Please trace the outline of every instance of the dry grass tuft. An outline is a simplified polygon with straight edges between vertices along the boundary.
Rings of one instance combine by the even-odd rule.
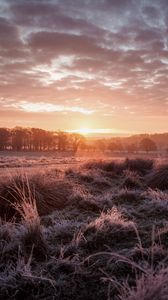
[[[154,161],[149,159],[143,159],[139,158],[135,159],[129,159],[127,158],[124,163],[125,169],[128,169],[135,172],[139,173],[140,175],[144,175],[148,173],[153,169],[154,165]]]
[[[131,288],[128,286],[125,287],[124,292],[120,295],[118,299],[123,300],[167,300],[168,296],[168,269],[166,268],[167,269],[162,269],[156,274],[151,271],[146,275],[142,275],[142,277],[137,280],[136,285],[136,286]]]
[[[92,251],[96,249],[102,250],[106,248],[107,245],[111,247],[112,248],[122,247],[122,245],[127,243],[131,238],[131,243],[136,243],[137,239],[134,223],[130,221],[126,221],[122,216],[120,212],[115,207],[110,210],[109,209],[106,213],[102,212],[98,218],[97,218],[89,224],[86,228],[84,232],[84,236],[87,242],[87,247]]]
[[[123,188],[133,189],[142,187],[142,182],[141,184],[140,178],[137,172],[128,170],[125,170],[123,173],[123,177],[124,179],[122,184]]]
[[[147,178],[147,182],[148,186],[154,189],[157,188],[161,190],[167,190],[168,188],[168,165],[163,165],[159,167]]]
[[[110,162],[99,160],[101,161],[94,161],[88,162],[85,164],[83,166],[84,169],[88,169],[90,170],[94,169],[98,169],[108,172],[110,172],[116,175],[121,175],[123,170],[123,163],[118,161],[110,161]]]
[[[13,178],[7,182],[2,184],[0,188],[1,209],[0,213],[0,217],[4,219],[9,220],[13,219],[14,217],[18,220],[20,217],[19,211],[16,209],[17,203],[19,206],[23,202],[25,197],[28,198],[30,194],[34,196],[33,197],[36,203],[37,210],[40,216],[49,214],[50,213],[57,209],[62,209],[67,205],[68,199],[72,191],[70,183],[65,181],[66,180],[61,180],[51,181],[46,178],[42,176],[34,176],[28,180],[27,175],[18,176]]]
[[[19,197],[19,201],[14,203],[13,205],[16,210],[19,214],[21,216],[22,222],[24,225],[24,230],[22,234],[21,240],[22,242],[23,252],[29,257],[32,252],[37,261],[38,260],[44,259],[46,255],[46,245],[42,230],[40,223],[40,219],[37,208],[35,199],[29,184],[28,178],[25,178],[24,185],[22,182],[22,188],[21,188],[16,184],[14,189],[13,190]]]
[[[130,169],[128,170],[133,171],[139,173],[140,175],[144,175],[148,173],[153,169],[154,165],[154,161],[149,159],[143,159],[139,158],[135,159],[128,159],[128,158],[124,160],[126,161],[105,161],[99,160],[101,161],[94,161],[88,162],[82,166],[86,169],[101,169],[108,172],[112,172],[117,175],[121,175],[122,174],[123,170]]]

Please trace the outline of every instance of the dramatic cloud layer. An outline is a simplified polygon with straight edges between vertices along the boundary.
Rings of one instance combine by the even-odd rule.
[[[12,126],[16,125],[37,126],[48,128],[75,129],[81,127],[106,128],[115,128],[119,130],[134,132],[155,131],[168,131],[168,125],[168,67],[168,9],[167,0],[50,0],[46,1],[34,0],[0,0],[0,106],[1,126]]]

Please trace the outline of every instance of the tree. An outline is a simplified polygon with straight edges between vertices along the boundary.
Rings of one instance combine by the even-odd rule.
[[[79,147],[83,145],[85,141],[85,140],[84,136],[81,135],[77,133],[73,134],[72,133],[71,138],[72,148],[75,153],[78,151]]]
[[[139,146],[140,150],[146,151],[147,152],[152,151],[156,151],[157,149],[157,147],[154,141],[149,138],[146,138],[142,139]]]
[[[49,148],[51,145],[52,144],[51,137],[52,134],[47,131],[46,131],[42,129],[37,128],[33,128],[31,129],[32,137],[32,142],[33,150],[37,151],[41,151],[46,149],[50,149]]]
[[[67,133],[59,131],[57,134],[58,144],[58,150],[61,151],[65,151],[67,148],[69,143],[68,138],[68,137]]]
[[[122,151],[123,149],[123,147],[120,141],[117,140],[115,141],[110,142],[108,149],[109,147],[109,150],[114,151]]]
[[[103,139],[99,139],[94,142],[95,148],[103,152],[106,150],[106,141]]]
[[[0,128],[0,150],[5,150],[7,148],[10,134],[9,133],[8,129],[4,128]]]
[[[138,149],[137,145],[134,143],[130,144],[129,143],[126,147],[126,150],[131,153],[132,152],[136,152]]]
[[[26,136],[26,134],[25,129],[24,129],[21,127],[16,127],[11,131],[12,137],[12,146],[13,150],[20,151],[21,151],[24,145],[25,140]]]

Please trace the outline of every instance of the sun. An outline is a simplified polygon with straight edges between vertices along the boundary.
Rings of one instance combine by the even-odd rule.
[[[92,132],[92,130],[88,128],[81,128],[77,130],[76,131],[76,132],[83,135],[87,135]]]
[[[92,134],[90,135],[97,134],[112,134],[117,133],[117,130],[115,129],[99,128],[94,128],[82,127],[82,128],[70,130],[67,130],[67,132],[73,133],[77,133],[83,135],[88,135]]]
[[[83,135],[88,135],[94,132],[92,131],[94,130],[87,128],[78,128],[80,129],[71,130],[67,130],[67,132],[73,133],[77,133]]]

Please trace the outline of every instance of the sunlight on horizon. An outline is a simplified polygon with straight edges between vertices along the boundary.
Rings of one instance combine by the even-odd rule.
[[[126,135],[130,134],[130,132],[123,131],[113,128],[91,128],[83,127],[85,128],[81,128],[72,130],[66,130],[66,132],[72,133],[76,133],[81,134],[87,136],[87,135],[98,134],[113,134],[113,135],[117,134]]]

